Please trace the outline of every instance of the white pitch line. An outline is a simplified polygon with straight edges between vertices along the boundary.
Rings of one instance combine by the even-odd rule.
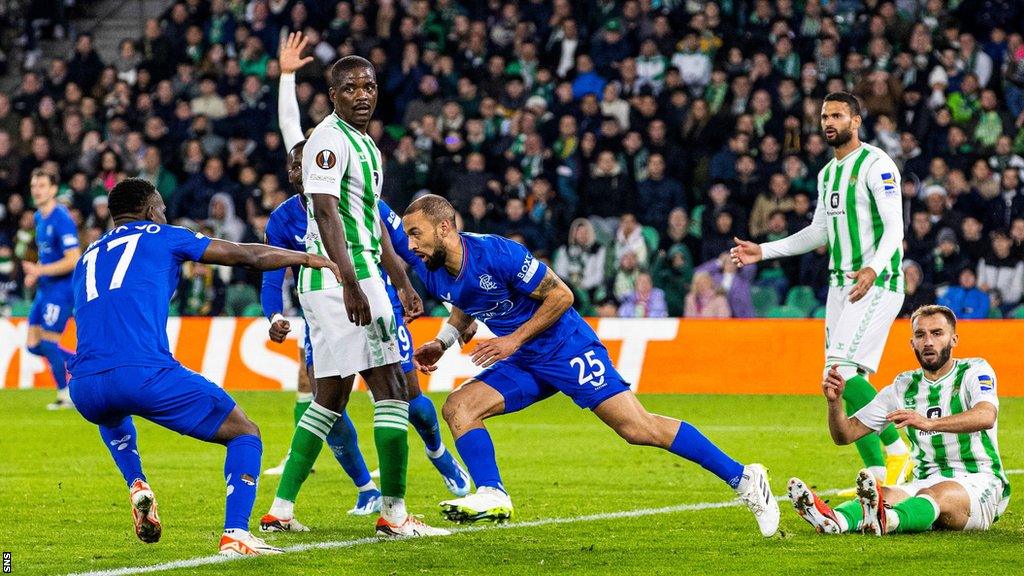
[[[737,499],[732,501],[710,502],[602,513],[573,517],[560,517],[493,525],[481,525],[453,528],[452,533],[464,533],[494,530],[506,530],[563,524],[632,518],[674,513],[733,507],[741,504]],[[169,562],[147,566],[121,568],[68,574],[68,576],[126,576],[201,566],[229,562],[251,558],[214,555]],[[375,536],[356,539],[306,543],[283,548],[288,553],[296,553],[311,550],[347,548],[377,543],[383,541]],[[1024,474],[1024,469],[1005,470],[1006,475],[1015,475]],[[817,492],[823,496],[833,495],[841,491],[836,489]],[[775,498],[780,501],[786,500],[785,495]]]

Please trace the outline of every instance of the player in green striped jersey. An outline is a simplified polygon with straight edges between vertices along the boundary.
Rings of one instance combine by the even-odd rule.
[[[738,266],[753,264],[762,260],[802,254],[827,244],[830,257],[830,285],[826,306],[826,338],[825,367],[836,365],[847,382],[844,398],[848,415],[870,403],[876,392],[866,378],[876,371],[892,324],[903,304],[904,284],[901,269],[904,228],[899,171],[894,162],[881,149],[860,141],[858,134],[862,121],[859,101],[851,93],[839,92],[825,96],[821,113],[821,125],[826,141],[835,149],[835,156],[818,174],[818,197],[812,223],[798,233],[777,241],[758,244],[738,239],[730,254]],[[886,485],[900,484],[909,471],[910,456],[906,445],[894,427],[888,425],[878,433],[861,438],[856,444],[864,464]]]
[[[943,306],[929,305],[917,309],[912,316],[913,333],[911,343],[921,368],[900,374],[867,405],[849,418],[844,414],[840,399],[846,383],[837,370],[831,370],[822,387],[828,403],[829,429],[836,444],[846,444],[892,423],[906,429],[914,449],[915,480],[899,486],[881,488],[870,471],[862,469],[857,478],[857,498],[831,509],[798,478],[790,479],[789,494],[797,513],[821,533],[831,534],[858,531],[880,535],[896,532],[918,532],[936,528],[955,530],[986,530],[1004,513],[1009,501],[1010,488],[998,450],[997,435],[998,403],[995,372],[983,358],[954,359],[951,352],[958,342],[955,313]]]
[[[333,64],[327,75],[334,112],[316,126],[303,147],[301,166],[307,213],[306,251],[330,258],[342,270],[339,279],[305,267],[299,271],[298,290],[313,346],[314,398],[296,426],[280,486],[268,516],[288,522],[294,519],[294,503],[298,488],[306,478],[328,434],[346,406],[357,373],[363,377],[374,396],[374,437],[381,474],[381,514],[376,527],[377,536],[402,537],[449,534],[446,530],[430,527],[405,510],[409,412],[408,392],[400,365],[396,318],[379,269],[384,244],[377,206],[383,182],[381,153],[366,131],[377,101],[376,74],[372,64],[359,56],[346,56]],[[400,267],[395,273],[404,276]]]

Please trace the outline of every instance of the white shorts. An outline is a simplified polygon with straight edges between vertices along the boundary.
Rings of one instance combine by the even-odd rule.
[[[371,323],[366,326],[358,326],[349,321],[343,298],[344,291],[341,286],[301,293],[299,297],[309,328],[313,351],[314,376],[318,378],[334,376],[346,377],[371,368],[400,362],[401,358],[397,342],[397,328],[395,316],[382,279],[376,277],[358,281],[368,301],[371,313]]]
[[[987,530],[1006,510],[1009,500],[1009,496],[1003,497],[1003,484],[998,478],[990,474],[980,473],[974,473],[948,478],[937,474],[921,480],[916,480],[894,487],[903,491],[909,496],[914,496],[921,490],[946,481],[954,482],[962,486],[969,496],[970,502],[969,519],[963,530]]]
[[[833,363],[858,366],[870,374],[876,372],[892,325],[903,305],[904,295],[881,287],[872,286],[863,298],[854,303],[849,302],[849,296],[852,286],[829,288],[826,306],[826,372]]]

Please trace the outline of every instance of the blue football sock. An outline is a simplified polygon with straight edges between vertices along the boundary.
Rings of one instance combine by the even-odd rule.
[[[263,447],[260,437],[253,435],[241,435],[226,443],[227,452],[225,459],[224,471],[227,487],[224,530],[234,529],[248,530],[249,522],[256,496]]]
[[[36,355],[45,357],[49,363],[52,374],[57,386],[58,391],[67,387],[67,377],[65,363],[71,356],[70,352],[62,348],[55,342],[43,340],[37,345],[29,348],[29,351]]]
[[[682,422],[669,450],[673,453],[683,457],[701,466],[714,474],[734,488],[739,484],[743,474],[743,465],[734,460],[723,452],[693,426],[686,422]]]
[[[469,431],[455,441],[456,447],[472,478],[477,488],[486,487],[496,488],[505,491],[496,462],[494,446],[488,431],[484,428],[477,428]]]
[[[358,446],[358,437],[354,425],[346,411],[335,422],[326,438],[326,442],[337,460],[345,472],[352,480],[356,487],[364,486],[371,481],[370,475],[367,466]]]
[[[137,434],[131,417],[127,417],[115,427],[99,426],[100,435],[104,443],[109,450],[126,483],[130,487],[135,479],[147,480],[142,470],[141,460],[137,446]]]
[[[436,409],[432,401],[424,393],[409,401],[409,419],[424,442],[427,450],[432,453],[436,452],[441,446],[442,442],[440,429]]]

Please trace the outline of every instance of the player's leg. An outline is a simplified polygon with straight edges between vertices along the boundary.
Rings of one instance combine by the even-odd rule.
[[[832,287],[829,292],[826,325],[826,370],[836,364],[847,382],[843,397],[846,413],[852,415],[870,402],[877,393],[866,376],[877,369],[891,325],[902,304],[902,295],[877,287],[871,288],[865,297],[855,303],[848,302],[849,288]],[[878,434],[870,434],[859,439],[855,444],[863,462],[877,476],[891,484],[898,484],[909,470],[909,451],[895,428],[890,424]],[[893,468],[890,479],[886,469]]]
[[[311,374],[312,356],[311,346],[309,342],[308,323],[306,329],[305,342],[299,353],[301,363],[298,370],[296,402],[293,409],[293,425],[297,426],[300,419],[311,402],[313,397],[312,390],[312,378]],[[282,474],[287,460],[287,454],[278,465],[264,471],[264,475],[277,476]]]
[[[313,401],[304,413],[294,431],[289,453],[274,500],[269,512],[261,518],[260,524],[263,531],[304,531],[309,530],[295,519],[294,505],[301,487],[308,476],[327,438],[347,403],[355,376],[332,376],[317,376]]]
[[[52,410],[64,409],[73,407],[67,387],[67,378],[66,363],[74,353],[60,346],[59,342],[73,309],[73,301],[58,294],[47,294],[42,290],[38,290],[29,314],[26,347],[29,352],[46,359],[57,387],[57,396],[55,401],[46,407]]]
[[[358,435],[354,425],[348,414],[346,409],[335,422],[326,438],[326,443],[345,472],[353,482],[358,492],[356,505],[347,514],[360,516],[373,514],[379,512],[381,503],[381,493],[372,479],[365,461],[358,445]]]
[[[699,465],[724,481],[742,498],[754,514],[763,536],[771,536],[777,531],[780,515],[778,506],[771,492],[764,467],[757,464],[743,465],[726,454],[693,426],[687,422],[651,413],[644,408],[634,393],[627,388],[614,395],[608,397],[592,408],[596,415],[630,444],[659,447]]]
[[[436,409],[430,398],[422,393],[419,385],[418,374],[412,363],[413,343],[399,310],[395,310],[397,322],[397,337],[402,368],[409,398],[409,419],[424,443],[427,457],[441,475],[448,490],[455,496],[464,496],[470,491],[470,477],[443,443]]]
[[[484,424],[484,420],[493,416],[515,412],[553,395],[557,390],[540,382],[531,374],[516,364],[514,357],[499,362],[485,370],[450,394],[442,408],[442,414],[455,439],[455,445],[477,488],[475,492],[464,497],[441,502],[442,514],[450,520],[457,522],[472,522],[484,520],[502,522],[511,518],[514,513],[512,502],[501,477],[491,436]]]
[[[143,471],[137,444],[137,434],[131,416],[127,415],[129,407],[121,405],[127,394],[121,394],[118,388],[122,379],[114,377],[133,368],[127,367],[103,373],[74,379],[69,385],[69,392],[78,410],[84,418],[98,426],[101,438],[111,455],[129,489],[129,495],[136,535],[144,542],[153,543],[160,539],[162,528],[157,511],[156,499]]]

